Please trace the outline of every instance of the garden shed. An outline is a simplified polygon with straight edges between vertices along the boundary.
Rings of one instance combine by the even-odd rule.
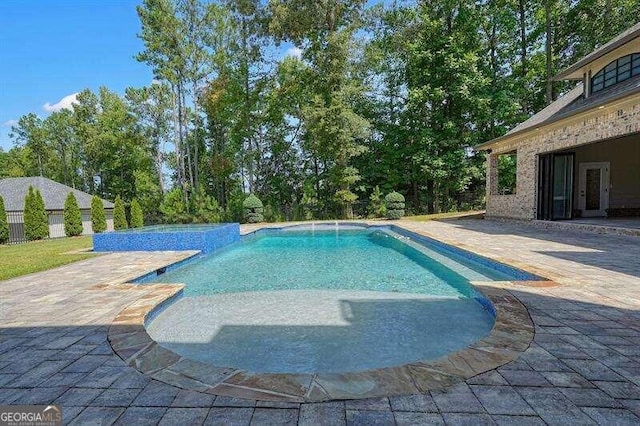
[[[64,228],[63,213],[65,201],[69,193],[73,193],[81,210],[83,227],[83,235],[92,234],[91,213],[91,207],[92,195],[44,177],[21,177],[0,179],[0,195],[4,200],[10,231],[10,242],[16,242],[25,240],[23,211],[25,204],[25,198],[30,187],[39,190],[43,198],[49,221],[49,233],[52,238],[65,236]],[[107,222],[107,230],[113,230],[113,203],[103,200]]]

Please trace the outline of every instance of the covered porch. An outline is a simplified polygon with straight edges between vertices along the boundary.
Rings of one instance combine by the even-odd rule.
[[[600,141],[538,155],[537,204],[537,220],[570,220],[572,223],[600,227],[609,227],[629,229],[640,229],[640,132],[622,137]]]

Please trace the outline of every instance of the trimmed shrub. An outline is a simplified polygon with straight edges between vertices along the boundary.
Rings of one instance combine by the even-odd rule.
[[[130,210],[130,216],[131,216],[130,220],[131,228],[139,228],[144,226],[144,220],[142,208],[136,199],[133,199],[131,203]]]
[[[114,203],[114,211],[113,215],[114,219],[114,229],[117,230],[127,229],[128,225],[126,217],[125,206],[123,201],[120,196],[117,196]]]
[[[69,237],[81,235],[83,230],[82,217],[77,201],[73,193],[71,191],[66,198],[63,212],[64,224],[64,228],[66,236]]]
[[[402,218],[405,214],[404,207],[405,209],[405,197],[395,191],[390,193],[385,196],[386,210],[386,218],[392,220],[396,220]]]
[[[248,223],[258,223],[264,221],[263,212],[264,214],[264,209],[263,204],[259,198],[253,194],[249,194],[249,195],[243,202],[244,217]]]
[[[49,229],[48,216],[45,209],[44,201],[39,191],[30,186],[27,194],[25,198],[25,206],[23,214],[24,222],[25,236],[28,241],[40,240],[49,237]]]
[[[8,220],[4,205],[4,200],[0,195],[0,244],[4,244],[8,242],[9,238],[9,229]]]
[[[91,207],[92,229],[94,233],[100,233],[105,232],[107,228],[106,217],[103,203],[101,199],[95,194],[92,198]]]

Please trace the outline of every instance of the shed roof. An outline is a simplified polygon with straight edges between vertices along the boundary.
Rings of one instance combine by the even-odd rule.
[[[70,191],[75,195],[80,209],[90,209],[91,205],[92,195],[72,188],[44,177],[22,177],[18,178],[10,178],[0,179],[0,196],[4,198],[5,209],[8,211],[23,211],[25,199],[30,186],[40,191],[44,201],[46,210],[63,210],[65,201]],[[102,199],[105,208],[114,208],[113,203]]]

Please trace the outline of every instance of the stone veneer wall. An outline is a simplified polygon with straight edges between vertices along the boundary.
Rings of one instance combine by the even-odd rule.
[[[537,208],[537,201],[536,197],[538,154],[551,152],[640,132],[640,95],[637,94],[611,104],[602,109],[591,110],[558,122],[547,125],[541,129],[531,130],[525,134],[498,142],[491,147],[492,151],[487,157],[487,201],[486,216],[491,217],[500,217],[531,220],[536,218]],[[517,150],[517,171],[516,194],[498,195],[497,163],[499,155],[510,152]]]

